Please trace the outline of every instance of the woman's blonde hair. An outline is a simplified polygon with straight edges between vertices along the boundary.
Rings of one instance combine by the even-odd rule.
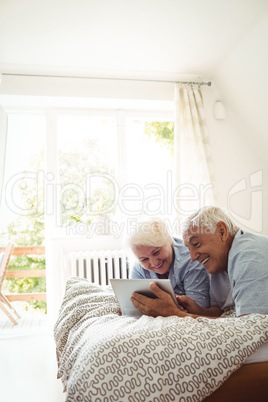
[[[170,238],[165,222],[159,218],[150,218],[145,220],[138,222],[135,229],[128,239],[130,247],[133,248],[134,246],[143,245],[159,247],[162,247]]]

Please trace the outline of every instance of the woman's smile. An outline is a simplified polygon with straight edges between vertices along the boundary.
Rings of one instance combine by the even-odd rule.
[[[152,269],[156,269],[156,270],[161,268],[164,262],[163,260],[158,266],[152,267]]]

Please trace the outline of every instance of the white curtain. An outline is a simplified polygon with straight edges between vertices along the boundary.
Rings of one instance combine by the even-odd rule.
[[[0,207],[2,202],[3,194],[4,179],[5,167],[6,152],[7,134],[7,123],[8,119],[7,115],[1,106],[0,107]]]
[[[182,221],[193,212],[206,205],[213,205],[215,202],[213,173],[208,132],[205,120],[203,101],[201,90],[199,86],[175,84],[175,150],[176,188],[176,194],[175,198],[177,218]]]

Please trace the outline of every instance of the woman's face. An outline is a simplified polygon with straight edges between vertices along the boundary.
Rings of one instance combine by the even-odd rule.
[[[133,251],[140,263],[144,268],[148,270],[162,275],[170,271],[173,261],[173,246],[170,238],[164,245],[160,247],[144,245],[137,245],[133,246]]]

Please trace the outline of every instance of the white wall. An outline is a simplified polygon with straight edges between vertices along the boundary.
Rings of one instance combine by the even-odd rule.
[[[228,159],[222,157],[222,164],[215,160],[215,166],[218,172],[218,184],[228,187],[244,177],[248,180],[249,176],[253,173],[260,170],[263,172],[262,185],[251,188],[248,182],[248,189],[237,196],[234,205],[236,212],[243,216],[247,215],[250,223],[250,209],[252,215],[256,214],[256,222],[262,219],[263,227],[262,232],[267,235],[268,231],[268,160],[267,156],[268,146],[268,120],[267,105],[268,83],[267,77],[268,65],[268,49],[267,45],[268,31],[268,18],[266,14],[258,25],[251,31],[229,55],[219,67],[215,73],[214,78],[218,94],[227,107],[227,120],[222,126],[220,121],[217,125],[217,136],[224,136],[214,143],[214,158],[220,158],[221,151],[225,150],[225,155]],[[258,198],[257,190],[262,191],[263,199],[262,205],[254,197]],[[224,168],[228,161],[228,167],[225,175]],[[237,161],[233,156],[235,150]]]
[[[221,207],[228,208],[229,212],[239,226],[256,233],[268,234],[268,228],[266,222],[266,213],[262,208],[262,195],[264,198],[263,203],[267,198],[267,178],[265,174],[265,168],[257,152],[257,148],[253,149],[246,136],[244,131],[249,129],[236,114],[225,98],[224,103],[226,110],[226,118],[223,120],[216,120],[213,115],[213,107],[216,100],[221,99],[218,89],[214,81],[212,87],[213,88],[204,90],[204,101],[206,114],[206,118],[210,136],[215,179],[216,185],[216,204]],[[249,180],[254,181],[262,179],[262,184],[252,188]]]
[[[262,162],[267,166],[268,164],[266,152],[268,145],[267,129],[268,125],[267,100],[268,86],[267,74],[268,66],[268,49],[267,45],[268,31],[268,15],[265,15],[261,21],[228,56],[215,72],[214,78],[222,97],[227,100],[229,105],[237,116],[248,129],[245,131],[244,135],[248,140],[257,153]]]
[[[0,86],[0,95],[18,95],[41,96],[73,97],[92,98],[146,99],[157,100],[172,100],[174,93],[174,83],[153,82],[131,81],[120,80],[77,78],[61,78],[41,76],[32,76],[8,75],[3,75],[2,83]]]

